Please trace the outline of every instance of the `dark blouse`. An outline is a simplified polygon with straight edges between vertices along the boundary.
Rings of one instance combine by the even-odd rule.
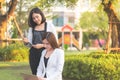
[[[33,29],[32,33],[33,31],[33,38],[32,43],[35,44],[42,43],[42,37],[43,33],[47,31],[46,28],[47,30],[47,25],[46,27],[47,23],[45,23],[45,29],[42,31],[38,31]]]
[[[45,67],[47,67],[47,63],[49,58],[44,57],[44,61]]]
[[[33,35],[33,44],[42,43],[42,34],[45,32],[43,31],[38,31],[34,30]]]
[[[44,60],[45,67],[46,69],[47,65],[49,57],[48,58],[44,57]],[[46,78],[47,77],[46,74],[46,72],[44,76]]]

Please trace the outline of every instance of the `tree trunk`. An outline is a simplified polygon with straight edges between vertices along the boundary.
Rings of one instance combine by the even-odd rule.
[[[3,47],[5,46],[5,42],[3,41],[7,38],[6,37],[5,33],[7,28],[7,23],[13,15],[15,10],[15,8],[17,4],[17,0],[10,0],[9,4],[10,2],[9,7],[9,8],[7,12],[3,15],[0,15],[0,46],[4,46]]]
[[[111,41],[112,41],[111,46],[110,46],[111,48],[119,48],[120,47],[120,36],[119,35],[120,35],[120,20],[118,19],[117,14],[116,14],[111,1],[109,0],[108,3],[104,3],[105,2],[105,0],[102,0],[102,4],[104,6],[104,10],[107,14],[108,15],[109,23],[111,27]],[[110,43],[108,43],[109,45]],[[109,42],[109,41],[108,42]]]

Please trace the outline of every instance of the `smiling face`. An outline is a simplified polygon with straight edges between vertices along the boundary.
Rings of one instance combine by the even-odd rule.
[[[44,47],[48,50],[46,51],[51,51],[49,50],[53,49],[49,42],[45,39],[43,41]]]
[[[42,17],[41,15],[37,13],[33,13],[32,16],[33,21],[37,24],[39,25],[40,23],[41,25]]]

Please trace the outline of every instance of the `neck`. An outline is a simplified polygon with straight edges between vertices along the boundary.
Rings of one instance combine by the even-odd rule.
[[[40,24],[42,23],[36,25],[40,26],[44,23]]]
[[[51,52],[55,49],[50,48],[52,49],[47,50],[47,52]]]
[[[54,49],[50,50],[47,50],[45,57],[47,58],[50,57],[50,56],[52,53]]]
[[[35,30],[44,30],[44,23],[40,24],[38,24],[35,28]]]

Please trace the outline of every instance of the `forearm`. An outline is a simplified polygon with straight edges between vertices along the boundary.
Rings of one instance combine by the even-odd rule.
[[[43,48],[44,46],[44,44],[35,44],[37,45],[33,45],[31,46],[37,49]]]

